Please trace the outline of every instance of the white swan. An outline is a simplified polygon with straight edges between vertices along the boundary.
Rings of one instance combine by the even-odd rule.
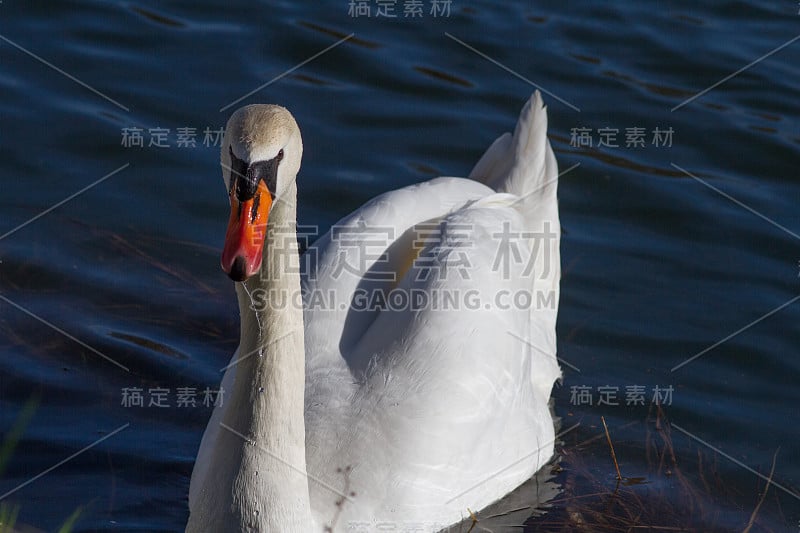
[[[278,106],[250,105],[235,112],[227,124],[222,153],[223,173],[232,208],[221,265],[236,282],[241,320],[240,346],[223,378],[224,402],[213,413],[203,438],[191,480],[187,532],[437,531],[494,502],[531,477],[553,454],[554,428],[548,404],[553,382],[559,377],[555,333],[560,271],[556,160],[546,137],[547,113],[537,91],[524,106],[513,135],[505,133],[492,144],[467,178],[440,178],[380,195],[338,223],[303,255],[309,267],[300,274],[296,237],[296,181],[302,154],[301,134],[290,112]],[[429,300],[403,303],[402,293]]]

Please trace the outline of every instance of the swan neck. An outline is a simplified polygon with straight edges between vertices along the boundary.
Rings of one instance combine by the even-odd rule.
[[[242,447],[242,460],[234,487],[234,505],[241,508],[240,524],[258,531],[310,531],[311,515],[306,469],[304,413],[305,357],[303,330],[303,316],[296,232],[296,189],[292,183],[289,197],[275,201],[269,217],[264,244],[264,255],[261,272],[243,284],[236,284],[241,320],[239,360],[231,405],[227,411],[230,421],[252,444]]]

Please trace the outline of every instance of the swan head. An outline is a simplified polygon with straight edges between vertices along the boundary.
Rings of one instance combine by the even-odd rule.
[[[302,141],[299,129],[292,115],[285,108],[274,105],[255,104],[240,108],[229,118],[225,131],[221,154],[221,166],[231,209],[221,261],[222,269],[235,281],[243,281],[259,271],[262,263],[267,224],[270,212],[277,201],[294,202],[296,193],[294,185],[302,157]]]

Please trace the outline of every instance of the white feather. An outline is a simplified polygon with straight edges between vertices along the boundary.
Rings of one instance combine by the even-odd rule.
[[[560,269],[556,162],[546,137],[547,114],[537,91],[523,109],[513,135],[505,134],[492,144],[467,178],[440,178],[381,195],[340,221],[334,231],[347,233],[347,243],[329,231],[307,251],[311,267],[301,280],[307,304],[304,316],[305,348],[305,446],[311,507],[317,532],[335,520],[337,530],[376,530],[383,524],[434,532],[494,502],[528,480],[553,455],[554,427],[548,403],[552,385],[561,374],[556,359],[555,324],[558,304]],[[453,309],[388,309],[358,312],[351,309],[356,296],[394,289],[413,290],[428,296],[454,294],[461,307]],[[202,488],[215,481],[207,479],[224,414],[230,403],[216,408],[202,441],[191,483],[190,506],[194,514]],[[498,309],[498,294],[531,293],[533,305]],[[391,230],[382,249],[364,261],[363,248],[374,245],[376,227]],[[222,387],[233,389],[237,365],[226,371]],[[324,306],[310,305],[312,294],[331,296]],[[418,236],[432,227],[438,229],[422,245]],[[376,272],[395,274],[395,279],[369,279]],[[477,309],[465,308],[468,295],[480,302]],[[498,253],[509,258],[499,271]],[[504,244],[502,234],[518,236]],[[552,237],[536,238],[546,230]]]

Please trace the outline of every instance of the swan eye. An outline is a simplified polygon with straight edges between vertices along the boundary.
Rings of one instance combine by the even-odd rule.
[[[284,153],[283,149],[280,149],[280,150],[275,158],[277,162],[279,162],[283,159],[284,155]]]

